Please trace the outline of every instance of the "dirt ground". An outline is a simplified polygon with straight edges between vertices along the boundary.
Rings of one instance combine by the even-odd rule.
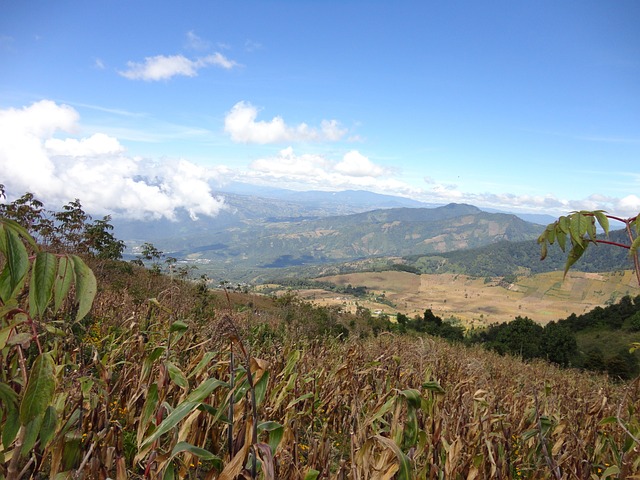
[[[410,316],[421,315],[427,307],[444,319],[455,317],[468,327],[508,321],[518,316],[525,316],[543,324],[566,317],[573,313],[579,314],[617,300],[624,295],[636,296],[640,294],[636,279],[631,271],[597,274],[571,271],[563,282],[562,272],[519,277],[515,283],[508,285],[500,284],[498,279],[473,278],[463,275],[448,274],[436,275],[415,275],[410,273],[393,271],[392,272],[358,273],[321,278],[326,281],[340,285],[365,286],[371,294],[362,299],[320,290],[301,290],[298,295],[319,305],[339,305],[354,312],[358,305],[368,308],[372,311],[392,315],[401,312]],[[393,307],[383,303],[374,301],[374,297],[382,294]]]

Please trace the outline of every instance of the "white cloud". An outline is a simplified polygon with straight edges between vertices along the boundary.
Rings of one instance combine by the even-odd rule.
[[[376,175],[381,171],[385,173],[386,169],[372,163],[357,151],[347,152],[339,162],[327,158],[321,155],[309,154],[296,154],[291,146],[280,151],[275,157],[263,158],[255,161],[250,165],[248,170],[238,175],[238,180],[263,183],[276,183],[284,188],[303,189],[338,190],[353,189],[367,189],[382,193],[390,193],[400,195],[415,195],[421,191],[388,175]],[[355,168],[366,164],[368,175],[363,168]]]
[[[218,66],[225,69],[230,69],[237,65],[237,63],[228,59],[223,55],[219,53],[209,55],[192,60],[182,55],[174,55],[170,56],[160,55],[152,57],[146,57],[144,62],[140,63],[132,62],[127,63],[128,70],[118,72],[124,77],[133,80],[157,81],[170,79],[175,76],[183,76],[192,77],[197,76],[199,70],[205,67],[212,65]]]
[[[128,155],[117,139],[98,132],[87,138],[58,138],[53,135],[73,131],[80,117],[74,109],[45,100],[24,108],[0,110],[0,168],[7,193],[14,198],[29,191],[53,209],[78,197],[86,211],[95,214],[113,213],[133,218],[175,218],[177,210],[184,209],[194,219],[200,214],[214,216],[224,207],[223,200],[212,195],[208,181],[218,177],[216,173],[184,160],[158,163]]]
[[[357,151],[353,150],[344,155],[343,160],[335,166],[335,170],[340,173],[344,174],[348,176],[359,177],[369,176],[374,177],[379,177],[385,174],[386,170],[374,164],[366,157]]]
[[[304,123],[294,126],[288,126],[279,115],[268,121],[256,121],[258,113],[257,108],[247,102],[241,101],[234,105],[225,118],[225,130],[234,142],[264,144],[297,141],[338,141],[346,134],[346,129],[341,129],[339,123],[335,120],[326,120],[321,123],[320,129],[310,127]]]
[[[50,138],[45,141],[44,145],[51,155],[67,156],[72,157],[95,156],[114,154],[121,153],[124,149],[117,139],[113,138],[101,133],[97,133],[88,138],[77,140],[79,139],[68,138],[63,140],[54,138]]]

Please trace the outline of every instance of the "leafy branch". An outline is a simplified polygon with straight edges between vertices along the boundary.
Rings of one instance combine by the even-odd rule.
[[[576,211],[560,218],[547,226],[544,232],[538,237],[538,242],[541,246],[541,261],[547,257],[548,245],[552,245],[557,242],[562,251],[566,253],[569,242],[570,247],[564,269],[565,277],[569,270],[584,253],[590,244],[605,244],[627,249],[634,263],[634,268],[637,279],[640,285],[640,262],[638,256],[638,250],[640,246],[640,225],[639,216],[624,218],[608,214],[604,210]],[[623,224],[629,240],[628,244],[612,241],[607,239],[610,229],[610,219]],[[605,235],[605,239],[597,237],[597,224],[601,227]]]

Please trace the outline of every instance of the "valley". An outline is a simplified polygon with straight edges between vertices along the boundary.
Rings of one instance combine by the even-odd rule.
[[[321,289],[307,289],[297,290],[300,297],[316,304],[340,306],[354,312],[359,305],[372,311],[391,315],[400,312],[411,317],[422,314],[427,307],[443,319],[456,318],[466,327],[479,327],[494,323],[511,321],[517,316],[528,317],[541,324],[567,317],[572,313],[581,314],[591,310],[597,306],[603,306],[619,300],[622,296],[629,295],[633,297],[640,295],[640,290],[632,271],[597,273],[571,271],[563,281],[562,272],[558,271],[517,277],[516,281],[506,285],[501,278],[481,278],[458,274],[427,274],[417,275],[408,272],[388,271],[384,272],[367,272],[328,276],[315,279],[343,286],[366,287],[368,295],[358,298],[352,295],[339,294]]]

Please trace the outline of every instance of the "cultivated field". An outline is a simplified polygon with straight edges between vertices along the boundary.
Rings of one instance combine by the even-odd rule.
[[[420,314],[427,308],[445,319],[454,316],[470,326],[509,321],[519,315],[528,317],[543,324],[566,317],[572,313],[580,314],[616,300],[625,295],[640,296],[640,291],[632,271],[605,273],[587,273],[571,271],[563,281],[562,272],[556,272],[520,277],[512,284],[501,283],[499,277],[491,280],[454,274],[432,274],[416,275],[404,272],[390,271],[357,273],[318,278],[338,285],[366,286],[374,295],[357,299],[353,297],[315,289],[300,291],[300,296],[321,305],[341,305],[350,310],[355,310],[357,305],[389,314],[400,312],[410,315]],[[384,293],[385,303],[375,301],[375,296]]]

